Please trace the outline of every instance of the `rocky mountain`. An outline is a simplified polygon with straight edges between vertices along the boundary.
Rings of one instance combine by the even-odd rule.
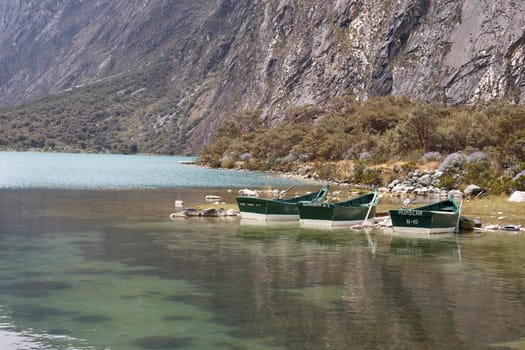
[[[219,0],[63,0],[0,0],[0,104],[0,129],[11,130],[0,135],[0,146],[27,145],[32,136],[37,148],[45,144],[58,149],[86,148],[101,151],[115,150],[115,144],[131,141],[137,150],[147,152],[193,152],[208,142],[218,123],[238,111],[259,109],[268,123],[279,119],[287,107],[308,104],[322,104],[331,97],[350,94],[363,100],[376,95],[405,95],[411,98],[453,105],[500,99],[525,104],[525,2],[514,0]],[[81,145],[75,132],[85,128]],[[112,141],[99,141],[105,132]]]

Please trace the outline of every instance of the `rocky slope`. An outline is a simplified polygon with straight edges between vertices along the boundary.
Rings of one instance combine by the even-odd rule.
[[[0,104],[10,104],[53,94],[46,101],[58,100],[73,90],[90,95],[103,85],[105,93],[85,101],[123,106],[119,114],[111,114],[112,122],[120,125],[115,135],[117,142],[132,138],[140,151],[165,152],[196,151],[209,140],[218,123],[239,110],[260,109],[264,118],[270,123],[282,116],[282,111],[290,106],[322,103],[333,96],[352,94],[364,100],[371,96],[392,94],[448,104],[471,103],[480,100],[504,99],[516,103],[525,104],[525,3],[521,1],[486,0],[243,0],[203,0],[197,1],[171,0],[67,0],[59,2],[48,0],[0,0]],[[11,108],[0,120],[7,127],[16,117],[20,128],[20,113]],[[93,123],[91,112],[71,114],[88,124]],[[156,146],[151,140],[170,143],[165,147]],[[30,123],[39,118],[39,113],[32,113]],[[66,111],[69,103],[62,103]]]

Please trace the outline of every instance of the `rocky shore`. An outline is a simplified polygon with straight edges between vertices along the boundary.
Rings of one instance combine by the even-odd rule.
[[[410,194],[414,195],[429,196],[433,195],[438,196],[448,196],[452,195],[457,197],[468,196],[479,196],[484,194],[484,190],[479,186],[472,184],[466,187],[464,191],[460,191],[459,189],[448,190],[440,187],[440,179],[443,175],[443,172],[439,170],[416,170],[408,173],[408,175],[404,180],[396,179],[391,182],[385,187],[378,188],[378,191],[384,193],[389,193],[400,196]]]

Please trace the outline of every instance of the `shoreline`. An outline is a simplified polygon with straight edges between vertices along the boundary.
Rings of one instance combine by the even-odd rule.
[[[525,229],[525,217],[520,213],[525,213],[525,203],[509,202],[506,196],[489,195],[489,196],[481,198],[465,200],[463,202],[461,215],[473,219],[479,219],[482,224],[482,228],[492,225],[520,225]],[[224,189],[210,189],[209,194],[222,194],[223,198],[219,201],[211,203],[205,202],[204,197],[199,203],[195,203],[194,206],[202,209],[209,208],[239,209],[235,201],[235,197],[239,194],[236,191]],[[397,209],[402,206],[403,199],[411,196],[404,196],[388,194],[382,194],[379,201],[377,209],[377,214],[381,214],[388,215],[388,210],[393,209]],[[433,196],[418,196],[418,202],[422,204],[431,202],[439,197]],[[345,192],[342,198],[347,198],[355,197],[357,193],[347,186]],[[251,188],[264,193],[267,197],[276,192],[263,188]],[[173,208],[174,210],[179,208]]]

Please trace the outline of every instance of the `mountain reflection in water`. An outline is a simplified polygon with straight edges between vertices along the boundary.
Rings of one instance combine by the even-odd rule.
[[[169,220],[174,199],[181,198],[192,204],[203,198],[206,191],[188,189],[104,191],[49,190],[24,189],[0,191],[0,315],[13,334],[44,334],[31,347],[45,349],[153,349],[160,348],[209,349],[377,349],[489,349],[492,345],[517,344],[525,337],[525,282],[525,239],[522,235],[445,236],[428,238],[395,236],[387,231],[319,230],[302,228],[295,224],[280,226],[245,225],[237,219],[205,218]],[[213,192],[232,202],[234,194],[218,189]],[[9,344],[1,349],[20,350],[21,346]]]

